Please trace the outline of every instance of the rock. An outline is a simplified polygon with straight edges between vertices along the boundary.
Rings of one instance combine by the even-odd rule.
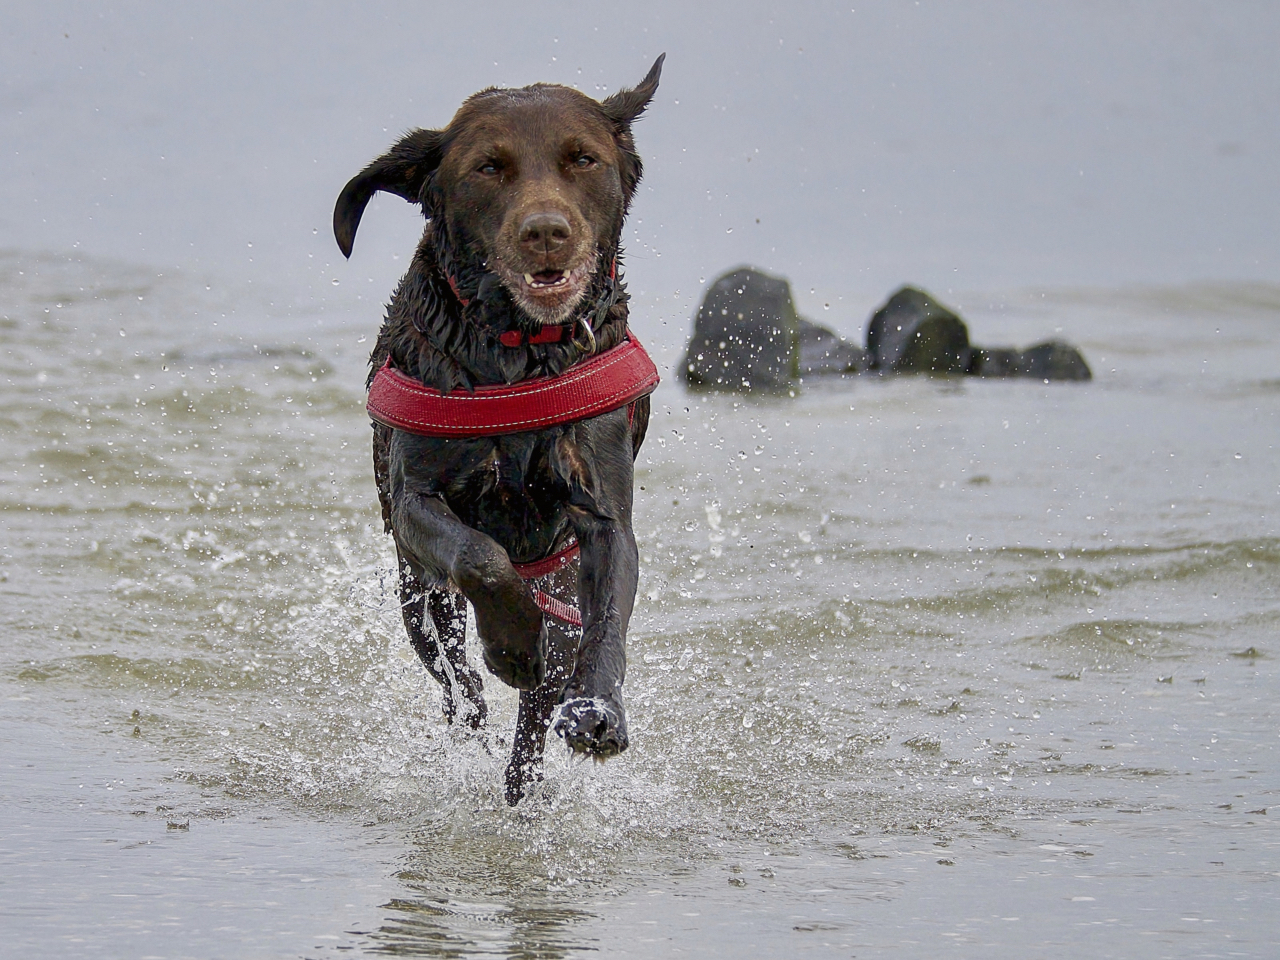
[[[1091,381],[1091,371],[1079,350],[1062,340],[1049,340],[1021,351],[1007,348],[974,348],[968,373],[982,377],[1022,377],[1040,379],[1047,381]]]
[[[784,390],[799,376],[799,323],[787,281],[750,268],[739,268],[717,279],[708,290],[695,320],[694,331],[680,369],[682,377],[692,386],[726,390]]]
[[[693,387],[732,391],[782,391],[790,388],[801,377],[865,373],[920,373],[1085,381],[1092,378],[1089,368],[1079,350],[1060,340],[1049,340],[1023,350],[972,346],[964,320],[922,290],[902,286],[873,315],[867,325],[865,350],[797,314],[787,280],[744,266],[720,277],[709,287],[695,319],[694,332],[680,367],[680,376]]]
[[[861,373],[870,369],[870,357],[867,351],[845,340],[827,328],[800,317],[799,371],[802,377],[830,374],[844,375]]]
[[[971,353],[967,329],[963,321],[953,312],[934,301],[927,293],[911,287],[902,287],[870,319],[866,333],[867,350],[870,355],[873,369],[883,372],[917,372],[962,374],[968,371]]]
[[[988,378],[1019,376],[1018,370],[1021,359],[1021,352],[1011,348],[973,348],[968,371],[972,375]]]
[[[1022,352],[1019,368],[1022,376],[1040,378],[1049,381],[1088,381],[1092,379],[1091,371],[1080,351],[1066,342],[1059,340],[1051,340],[1033,346]]]
[[[717,279],[709,289],[695,319],[694,331],[679,373],[691,386],[732,391],[788,389],[800,376],[861,373],[870,368],[868,353],[823,326],[797,316],[788,281],[751,268],[739,268]]]

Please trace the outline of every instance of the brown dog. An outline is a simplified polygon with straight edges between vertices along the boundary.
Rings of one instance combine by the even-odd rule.
[[[553,713],[560,703],[557,730],[573,750],[603,759],[627,749],[628,740],[622,695],[626,632],[636,591],[638,554],[631,526],[633,461],[645,434],[650,409],[646,397],[633,406],[569,424],[529,432],[466,439],[426,437],[374,423],[374,467],[386,528],[394,536],[399,557],[401,602],[409,638],[432,676],[445,687],[444,714],[479,727],[487,718],[480,677],[467,662],[463,644],[467,601],[473,606],[486,665],[496,676],[521,690],[519,715],[506,782],[508,801],[516,804],[537,772]],[[379,189],[421,205],[428,224],[408,270],[394,295],[370,362],[375,372],[388,360],[396,370],[446,394],[558,373],[623,341],[629,311],[620,273],[620,231],[642,171],[630,128],[656,92],[662,56],[639,85],[598,102],[570,88],[547,84],[483,91],[468,99],[445,129],[412,131],[346,185],[334,210],[335,237],[347,257],[367,201]],[[581,607],[582,631],[544,618],[517,568],[561,553],[576,537],[581,559],[533,582],[541,591]]]

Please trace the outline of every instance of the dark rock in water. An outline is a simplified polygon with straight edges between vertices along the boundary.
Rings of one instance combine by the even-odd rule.
[[[921,290],[904,286],[874,313],[868,324],[866,350],[848,342],[829,329],[797,316],[788,281],[750,268],[739,268],[717,279],[708,290],[696,317],[694,333],[679,373],[692,386],[729,391],[784,390],[800,377],[856,374],[871,371],[882,373],[921,373],[1082,381],[1092,379],[1089,367],[1077,349],[1062,341],[1050,340],[1025,349],[983,348],[971,345],[964,320]]]
[[[750,268],[740,268],[716,280],[708,291],[696,317],[694,333],[679,372],[690,385],[714,389],[737,391],[756,389],[779,390],[789,387],[798,377],[825,374],[855,374],[869,369],[868,353],[828,329],[796,315],[788,281]]]
[[[934,301],[927,293],[910,287],[902,287],[872,316],[867,329],[867,349],[874,369],[883,372],[917,372],[963,374],[969,369],[971,352],[966,325],[956,314]]]
[[[1005,377],[1022,377],[1056,381],[1091,381],[1091,371],[1081,353],[1071,345],[1059,340],[1051,340],[1032,346],[1023,351],[1007,348],[974,348],[968,373],[985,378]]]
[[[866,351],[840,337],[831,330],[801,317],[799,321],[800,339],[799,369],[801,376],[832,374],[840,375],[861,373],[870,369],[870,356]]]
[[[1051,340],[1031,347],[1023,351],[1020,366],[1021,375],[1053,381],[1091,381],[1091,371],[1080,351],[1066,342],[1058,340]]]
[[[1019,369],[1022,352],[1012,348],[973,348],[968,371],[972,375],[989,378],[1020,376]]]
[[[749,268],[740,268],[716,280],[706,294],[695,320],[694,332],[680,369],[682,377],[691,385],[724,390],[779,390],[787,388],[799,375],[799,323],[787,281]]]
[[[867,331],[867,343],[873,369],[883,372],[920,372],[974,375],[984,377],[1019,377],[1058,381],[1086,381],[1091,379],[1091,372],[1081,353],[1069,344],[1059,340],[1047,341],[1020,351],[1012,348],[981,348],[970,344],[966,325],[959,316],[918,289],[903,286],[871,318]]]

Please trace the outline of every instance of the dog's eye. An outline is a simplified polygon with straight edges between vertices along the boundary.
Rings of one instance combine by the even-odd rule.
[[[592,157],[588,155],[580,155],[575,161],[575,166],[581,169],[590,169],[596,165],[596,160]]]
[[[486,160],[477,168],[477,172],[487,176],[493,176],[500,173],[500,169],[497,163],[491,160]]]

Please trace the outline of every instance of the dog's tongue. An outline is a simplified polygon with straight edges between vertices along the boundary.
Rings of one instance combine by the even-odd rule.
[[[561,280],[565,275],[565,271],[561,270],[548,270],[531,274],[537,284],[554,284]]]

